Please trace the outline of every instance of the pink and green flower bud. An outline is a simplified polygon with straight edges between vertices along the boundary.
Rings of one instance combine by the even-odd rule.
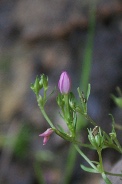
[[[39,136],[44,137],[43,141],[43,145],[46,145],[47,141],[49,140],[50,136],[53,132],[53,129],[52,128],[48,128],[46,131],[39,135]]]
[[[62,94],[68,94],[70,90],[71,84],[69,76],[65,70],[63,73],[62,71],[62,75],[61,73],[60,78],[58,84],[59,89]]]

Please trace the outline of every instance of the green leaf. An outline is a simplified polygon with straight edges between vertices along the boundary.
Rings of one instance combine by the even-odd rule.
[[[87,102],[90,95],[91,87],[91,86],[92,85],[88,84],[87,94],[86,98],[87,96]]]
[[[92,168],[87,167],[83,165],[80,165],[83,170],[88,172],[95,173],[100,173],[98,171]]]
[[[122,97],[117,97],[113,95],[111,95],[111,97],[116,105],[120,108],[122,108]]]
[[[77,117],[77,114],[75,112],[73,121],[74,125],[74,129],[76,130]]]
[[[95,161],[90,161],[93,163],[99,165],[99,162]]]
[[[112,120],[112,134],[113,132],[116,136],[115,126],[115,122],[114,118],[112,114],[108,114],[111,116]]]

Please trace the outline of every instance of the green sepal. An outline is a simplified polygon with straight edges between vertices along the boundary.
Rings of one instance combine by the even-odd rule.
[[[63,95],[59,93],[56,100],[59,107],[62,109],[64,108],[64,95]]]
[[[112,132],[110,133],[109,134],[112,140],[116,139],[117,135],[116,137],[115,125],[115,121],[114,118],[112,114],[108,114],[111,116],[112,120]]]
[[[43,74],[42,73],[40,83],[42,80],[44,90],[47,91],[48,87],[48,77]]]
[[[74,110],[75,112],[76,106],[75,97],[73,93],[71,91],[69,94],[69,102],[70,108]]]
[[[40,80],[38,76],[37,75],[35,82],[32,84],[31,84],[30,88],[33,90],[36,95],[38,95],[40,90],[41,90],[43,86],[42,85],[41,83],[40,85]]]

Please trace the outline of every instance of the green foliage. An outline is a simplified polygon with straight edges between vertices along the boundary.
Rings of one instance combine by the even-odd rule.
[[[42,87],[38,87],[40,80],[43,81],[43,80],[47,80],[47,77],[43,75],[39,78],[41,79],[36,78],[34,85],[33,83],[33,88],[36,95],[37,101],[40,109],[43,115],[55,133],[67,141],[68,141],[72,142],[75,147],[75,148],[80,155],[86,160],[91,167],[87,167],[81,164],[81,168],[86,171],[88,172],[95,173],[100,173],[106,183],[107,184],[111,184],[110,180],[107,178],[106,173],[103,166],[102,155],[102,150],[106,148],[112,148],[116,150],[121,153],[122,153],[122,148],[117,138],[115,127],[115,122],[113,117],[111,114],[112,120],[112,129],[110,133],[108,134],[103,130],[99,127],[98,127],[96,121],[95,123],[89,115],[87,109],[87,105],[90,94],[90,90],[91,88],[89,83],[88,88],[86,94],[79,88],[77,88],[80,104],[77,100],[72,92],[67,93],[67,94],[63,93],[59,93],[57,97],[57,103],[60,109],[60,114],[67,126],[68,130],[69,131],[64,131],[61,127],[61,125],[57,125],[55,128],[55,126],[46,113],[44,107],[44,103],[46,102],[47,98],[46,91],[48,88],[47,83]],[[91,144],[91,145],[87,144],[83,144],[82,142],[77,140],[77,118],[79,114],[85,119],[89,121],[94,128],[92,129],[88,129],[88,138]],[[98,162],[95,161],[91,161],[81,150],[78,145],[87,147],[88,148],[94,149],[96,150],[98,154],[99,160]],[[19,153],[20,152],[24,151],[23,146],[21,150],[21,145],[22,143],[22,146],[24,141],[25,145],[26,145],[27,141],[26,136],[24,138],[24,136],[20,134],[20,138],[18,143],[17,144],[17,148],[20,149]],[[71,171],[71,168],[67,167],[66,171],[68,176]],[[39,95],[40,90],[42,90],[43,88],[44,94],[43,96]],[[71,155],[73,155],[72,160],[75,160],[76,152],[75,152]],[[72,157],[69,157],[68,163],[70,163],[70,158]],[[72,161],[71,163],[70,167],[71,165],[72,167]],[[68,181],[67,179],[64,181]],[[42,81],[41,83],[42,86]],[[46,89],[45,87],[46,84]],[[73,150],[72,148],[71,151]]]
[[[30,149],[29,146],[31,135],[31,130],[29,126],[25,125],[21,128],[21,129],[18,135],[17,136],[16,142],[14,148],[14,154],[18,157],[22,159],[23,159],[27,157],[28,157],[29,149]]]
[[[116,105],[120,108],[122,108],[122,97],[117,97],[113,95],[111,95],[112,98]]]
[[[83,170],[87,172],[96,173],[100,173],[98,171],[92,168],[87,167],[81,164],[82,165],[80,165]]]
[[[117,90],[116,88],[118,95],[118,97],[116,97],[116,96],[112,94],[111,97],[116,105],[120,108],[122,108],[122,93],[119,87],[117,87]]]

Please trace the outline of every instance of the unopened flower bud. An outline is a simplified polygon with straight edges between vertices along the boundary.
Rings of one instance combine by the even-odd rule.
[[[112,140],[116,139],[116,133],[114,132],[110,133],[109,134]]]
[[[40,81],[39,77],[36,77],[36,79],[34,83],[35,84],[31,84],[31,89],[37,94],[39,94],[39,92],[43,86],[41,85],[39,81]]]
[[[43,85],[45,92],[48,88],[48,77],[43,74],[42,73],[41,80],[43,81]]]
[[[68,94],[70,90],[71,84],[69,76],[65,70],[63,73],[62,71],[62,73],[59,80],[58,85],[59,89],[62,94]]]
[[[88,130],[89,134],[88,136],[89,140],[91,143],[96,149],[101,148],[101,150],[104,145],[104,136],[102,135],[100,127],[99,126],[99,129],[97,125],[93,130],[94,131],[90,130],[92,129]]]
[[[44,137],[43,141],[43,145],[45,145],[49,139],[51,134],[53,133],[53,129],[52,128],[48,128],[45,132],[39,135],[39,136]]]

